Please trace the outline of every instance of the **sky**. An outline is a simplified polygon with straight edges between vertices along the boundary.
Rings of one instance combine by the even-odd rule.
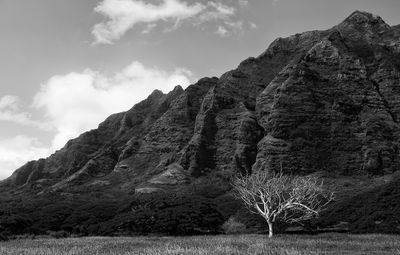
[[[166,93],[178,84],[186,87],[203,77],[219,76],[235,67],[247,57],[260,55],[274,39],[305,31],[327,29],[339,23],[356,10],[368,11],[380,16],[390,25],[400,24],[400,0],[194,0],[0,0],[0,180],[10,176],[14,170],[30,160],[46,157],[62,147],[69,140],[84,132],[94,128],[110,114],[127,110],[150,94],[156,88]]]

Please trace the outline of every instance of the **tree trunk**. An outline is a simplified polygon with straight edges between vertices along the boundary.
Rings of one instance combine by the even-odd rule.
[[[273,234],[273,223],[269,221],[268,222],[269,232],[269,236],[267,237],[272,238]]]

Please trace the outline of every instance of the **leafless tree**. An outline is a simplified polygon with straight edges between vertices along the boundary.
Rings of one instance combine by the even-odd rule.
[[[284,175],[282,172],[278,173],[270,173],[267,171],[257,171],[250,175],[237,177],[233,182],[233,186],[237,197],[241,199],[248,208],[254,213],[259,214],[267,221],[269,229],[269,237],[273,237],[273,224],[279,220],[290,223],[299,223],[317,216],[334,197],[334,193],[325,189],[322,181],[318,178],[314,176],[304,176]]]

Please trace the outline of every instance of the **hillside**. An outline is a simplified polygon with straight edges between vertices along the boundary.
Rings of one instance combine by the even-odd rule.
[[[184,90],[179,86],[166,95],[156,90],[148,98],[127,111],[110,116],[94,130],[89,131],[70,141],[61,149],[48,158],[30,162],[15,171],[11,177],[0,183],[0,191],[8,204],[14,202],[28,211],[42,204],[46,197],[59,195],[71,202],[71,207],[90,199],[91,194],[111,201],[111,208],[120,208],[126,199],[132,203],[132,196],[190,192],[190,197],[210,198],[220,214],[215,222],[222,222],[236,212],[225,214],[229,205],[229,179],[232,174],[281,169],[294,174],[322,174],[334,184],[344,179],[357,180],[349,184],[351,189],[366,194],[373,188],[380,190],[397,182],[395,173],[400,166],[400,26],[391,27],[378,16],[363,12],[356,11],[338,25],[324,31],[311,31],[276,40],[259,57],[246,59],[235,69],[226,73],[219,78],[204,78]],[[27,196],[36,197],[28,207],[22,201]],[[390,232],[400,231],[396,226],[376,230]],[[380,220],[393,222],[393,212]],[[97,223],[118,217],[111,214],[108,218],[93,220]],[[351,202],[338,201],[338,206],[344,203],[351,208]],[[374,225],[366,229],[363,224],[362,230],[375,231]],[[72,215],[71,211],[62,217],[63,221]],[[371,186],[356,184],[361,180]],[[379,204],[381,210],[385,210],[386,204]],[[354,199],[363,198],[367,195],[358,195]],[[206,185],[213,186],[204,193]],[[348,192],[345,186],[339,192]],[[127,213],[126,207],[120,214]],[[205,209],[209,202],[204,202]]]

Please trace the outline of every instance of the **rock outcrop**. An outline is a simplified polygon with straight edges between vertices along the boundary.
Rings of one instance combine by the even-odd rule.
[[[217,78],[204,78],[184,90],[179,86],[166,95],[156,90],[145,100],[126,112],[112,115],[96,128],[67,143],[65,147],[48,158],[27,163],[1,184],[3,190],[21,188],[43,192],[73,189],[80,186],[97,187],[100,182],[106,187],[132,191],[151,192],[188,183],[202,176],[228,176],[233,173],[280,169],[297,174],[304,174],[323,170],[342,175],[356,175],[361,174],[382,175],[391,173],[400,168],[399,142],[400,138],[400,26],[389,27],[379,16],[357,11],[340,24],[326,31],[313,31],[275,40],[266,51],[256,58],[248,58],[235,69]]]
[[[330,30],[315,43],[313,43],[299,59],[283,68],[257,99],[257,113],[260,124],[266,132],[258,147],[259,151],[254,168],[277,168],[282,165],[285,170],[295,173],[307,173],[324,170],[346,175],[369,174],[389,174],[399,169],[399,110],[400,98],[399,59],[399,33],[383,22],[381,18],[367,13],[355,12],[343,22]],[[285,38],[287,45],[296,38]]]

